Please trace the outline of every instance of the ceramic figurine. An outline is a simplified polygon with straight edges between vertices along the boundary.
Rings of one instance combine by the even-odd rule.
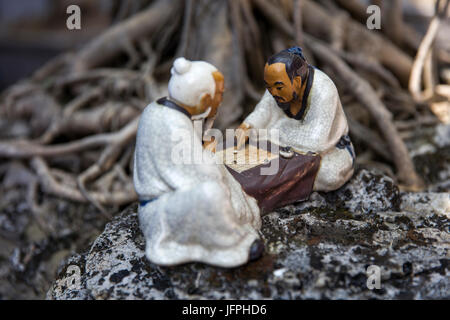
[[[264,68],[264,79],[267,90],[261,100],[240,126],[241,133],[238,137],[238,148],[245,144],[245,133],[252,128],[279,129],[279,143],[282,148],[289,148],[301,152],[314,152],[320,156],[320,166],[314,181],[313,191],[329,191],[337,189],[350,179],[354,170],[355,153],[348,135],[348,124],[340,100],[337,89],[331,79],[323,72],[308,64],[299,47],[295,47],[281,51],[269,58]]]
[[[161,265],[174,265],[188,262],[197,261],[224,267],[235,267],[260,256],[263,250],[263,245],[257,233],[261,226],[260,210],[256,200],[245,193],[240,185],[223,165],[216,163],[213,153],[202,146],[202,133],[194,130],[194,121],[209,121],[214,118],[222,99],[224,84],[223,75],[211,64],[201,61],[189,61],[183,58],[177,58],[171,70],[171,76],[168,87],[168,97],[159,99],[146,107],[141,116],[137,132],[133,180],[140,202],[138,211],[140,225],[146,240],[146,256],[151,262]],[[200,150],[201,154],[200,160],[186,163],[174,160],[174,152],[181,144],[189,156]]]

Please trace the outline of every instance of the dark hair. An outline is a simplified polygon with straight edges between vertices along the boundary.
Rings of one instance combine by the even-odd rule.
[[[308,64],[306,60],[300,47],[291,47],[293,48],[286,49],[270,57],[267,62],[269,66],[270,65],[276,63],[281,63],[285,64],[286,71],[292,83],[295,77],[300,76],[302,80],[302,84],[306,79],[308,67]]]

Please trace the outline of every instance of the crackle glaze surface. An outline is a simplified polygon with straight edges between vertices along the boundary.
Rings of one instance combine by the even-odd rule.
[[[238,183],[229,173],[223,165],[216,164],[212,153],[203,149],[200,138],[195,131],[191,119],[182,113],[154,102],[147,107],[141,116],[138,130],[135,155],[134,178],[135,189],[141,201],[155,199],[139,207],[139,221],[146,240],[146,254],[149,260],[160,265],[171,265],[194,261],[198,261],[220,266],[231,267],[243,264],[248,260],[249,248],[258,235],[257,231],[261,227],[260,213],[255,199],[246,195]],[[182,150],[188,162],[177,160],[174,152]],[[201,157],[193,158],[196,149]]]
[[[303,120],[298,120],[288,117],[278,106],[276,101],[267,90],[253,112],[243,121],[256,129],[276,129],[279,133],[279,144],[283,146],[289,146],[304,152],[309,151],[317,152],[322,156],[321,167],[318,173],[314,187],[314,191],[330,191],[339,188],[352,176],[354,170],[352,157],[347,149],[340,149],[335,146],[342,137],[348,134],[348,124],[340,100],[337,89],[331,79],[322,71],[315,69],[313,82],[308,101],[308,110]]]

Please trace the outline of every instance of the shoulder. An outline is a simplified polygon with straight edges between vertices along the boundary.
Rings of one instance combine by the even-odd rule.
[[[164,106],[155,101],[153,101],[142,111],[141,118],[140,122],[166,122],[184,124],[188,124],[188,125],[192,123],[191,119],[184,114],[176,110],[171,109]]]
[[[140,119],[140,123],[149,121],[153,118],[156,113],[158,113],[158,109],[160,109],[163,107],[160,105],[155,101],[153,101],[145,107],[141,114]]]
[[[268,90],[266,89],[262,98],[261,101],[263,100],[272,101],[270,102],[275,102],[275,100]]]
[[[314,71],[313,90],[322,94],[325,92],[336,93],[337,93],[337,89],[334,83],[328,75],[324,72],[319,69],[315,68]]]
[[[264,94],[258,104],[260,106],[264,106],[271,105],[277,102],[275,100],[273,97],[267,89],[266,89]]]
[[[188,128],[192,127],[192,121],[184,114],[178,111],[171,109],[159,104],[155,101],[146,106],[143,111],[140,118],[139,123],[139,129],[144,129],[154,130],[160,128],[165,128],[165,130],[170,130],[173,128],[180,128],[184,127]]]

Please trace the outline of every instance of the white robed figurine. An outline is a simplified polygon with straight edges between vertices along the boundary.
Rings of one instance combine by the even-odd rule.
[[[337,89],[331,79],[323,72],[309,65],[306,61],[299,47],[284,50],[270,58],[265,67],[264,78],[267,89],[264,95],[253,111],[240,126],[242,130],[238,140],[241,146],[245,141],[245,135],[249,129],[279,129],[279,145],[286,147],[290,147],[302,152],[315,152],[321,156],[321,164],[314,183],[313,191],[330,191],[341,187],[353,174],[355,157],[354,150],[348,135],[348,124],[340,100]]]
[[[257,231],[261,226],[260,213],[256,200],[246,195],[239,184],[229,173],[223,165],[217,165],[213,154],[202,147],[202,133],[195,130],[192,118],[210,118],[214,116],[222,99],[224,80],[222,74],[211,64],[201,61],[189,61],[183,58],[177,58],[171,71],[172,75],[169,84],[169,97],[160,99],[146,107],[141,116],[137,134],[134,170],[134,185],[140,201],[139,210],[139,221],[146,240],[146,256],[151,262],[161,265],[172,265],[195,261],[226,267],[238,266],[261,255],[263,247]]]

